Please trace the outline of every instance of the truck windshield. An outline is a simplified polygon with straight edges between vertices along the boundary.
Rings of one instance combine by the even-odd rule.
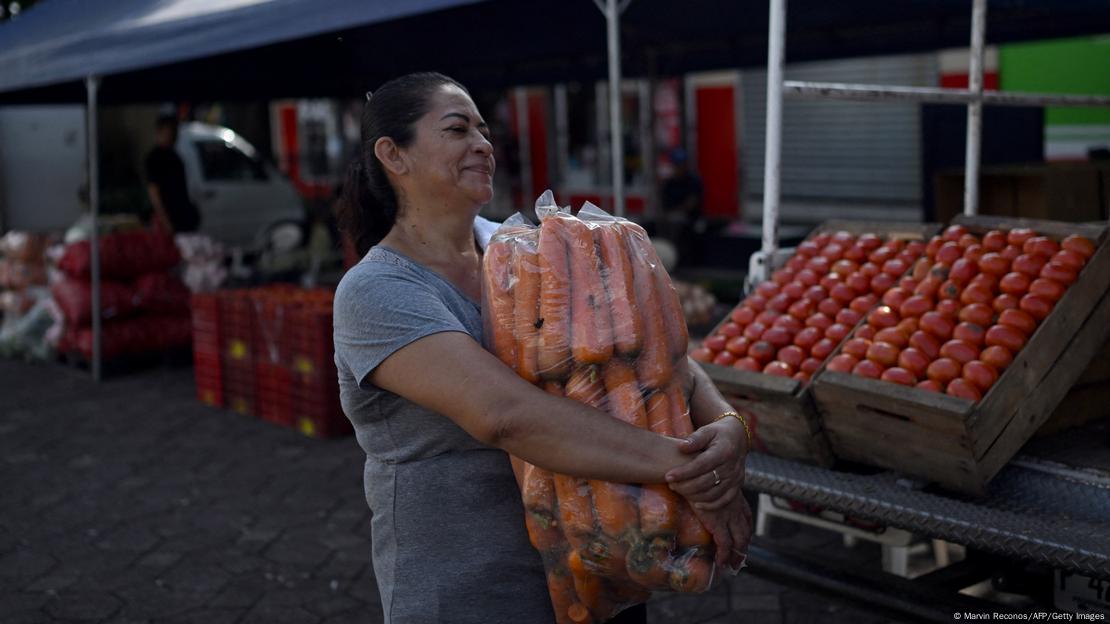
[[[204,140],[195,143],[199,156],[202,172],[205,179],[211,181],[264,181],[268,179],[265,168],[261,162],[252,159],[241,151],[223,141],[215,140]]]

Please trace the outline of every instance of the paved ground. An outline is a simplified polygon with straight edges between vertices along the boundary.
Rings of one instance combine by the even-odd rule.
[[[261,421],[204,406],[195,400],[189,368],[157,368],[94,384],[85,372],[59,366],[0,361],[0,623],[52,622],[301,623],[381,623],[380,603],[369,559],[370,515],[362,498],[360,449],[352,438],[333,441],[314,440]],[[703,596],[664,595],[649,602],[649,623],[677,623],[792,622],[866,623],[894,621],[862,605],[779,585],[745,572]],[[838,541],[828,534],[801,533],[787,538],[796,547],[834,549]],[[874,560],[878,550],[862,547],[842,556]]]

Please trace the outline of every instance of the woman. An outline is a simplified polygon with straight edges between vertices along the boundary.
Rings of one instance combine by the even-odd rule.
[[[495,164],[487,126],[465,88],[445,76],[425,72],[392,80],[368,98],[362,118],[362,154],[349,173],[340,221],[365,258],[345,275],[336,293],[334,338],[342,404],[367,455],[364,470],[365,493],[372,512],[373,562],[387,623],[474,622],[548,623],[553,617],[540,557],[530,546],[507,452],[549,470],[615,482],[664,483],[703,508],[697,510],[718,543],[720,563],[739,563],[750,535],[750,512],[739,493],[746,450],[745,424],[735,418],[714,419],[730,409],[697,366],[685,367],[693,393],[691,410],[700,429],[687,441],[665,438],[623,423],[577,402],[549,395],[526,382],[481,347],[480,275],[482,251],[491,223],[477,217],[480,207],[490,201]]]

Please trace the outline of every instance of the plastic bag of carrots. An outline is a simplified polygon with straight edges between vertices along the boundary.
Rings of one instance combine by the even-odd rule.
[[[673,375],[677,362],[686,357],[688,334],[678,297],[643,228],[629,221],[616,218],[588,203],[574,216],[556,206],[549,190],[535,203],[540,227],[515,214],[495,233],[487,249],[483,266],[483,316],[486,347],[524,378],[549,392],[588,404],[626,422],[668,436],[689,436],[693,429],[681,382]],[[557,623],[603,622],[629,606],[646,601],[653,591],[704,592],[715,579],[713,540],[686,501],[663,484],[633,485],[591,480],[556,474],[514,458],[530,539],[543,558]]]

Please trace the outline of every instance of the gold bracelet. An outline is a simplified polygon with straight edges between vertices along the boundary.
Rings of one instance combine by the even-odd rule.
[[[754,444],[754,438],[752,430],[747,421],[743,416],[736,411],[732,410],[723,413],[716,418],[714,422],[730,417],[736,418],[742,425],[745,431],[748,443],[748,449],[751,450]]]

